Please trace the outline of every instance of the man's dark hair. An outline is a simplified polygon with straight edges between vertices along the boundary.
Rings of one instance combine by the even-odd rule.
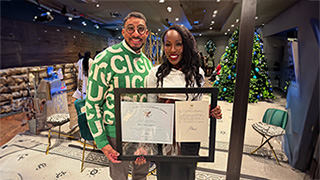
[[[123,24],[124,26],[126,22],[129,18],[133,17],[143,19],[147,25],[147,19],[146,18],[142,13],[138,12],[132,12],[130,13],[124,18]]]

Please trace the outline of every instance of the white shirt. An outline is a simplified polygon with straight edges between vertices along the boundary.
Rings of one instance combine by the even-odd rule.
[[[83,58],[79,60],[76,65],[78,68],[78,79],[82,81],[82,91],[83,99],[85,99],[86,95],[86,90],[87,86],[88,78],[83,72],[83,65],[82,67]],[[93,60],[94,59],[89,58],[88,67],[89,65],[88,70],[88,74],[89,74]]]
[[[163,88],[185,88],[186,86],[185,76],[182,71],[172,68],[172,69],[168,75],[163,79]],[[151,69],[148,76],[147,77],[147,87],[150,88],[156,88],[157,84],[157,80],[156,73],[161,65],[157,65]],[[182,100],[186,100],[186,94],[160,94],[159,96],[160,98],[173,99]],[[148,102],[157,102],[157,98],[158,98],[156,94],[148,94]],[[200,68],[199,67],[199,71],[203,78],[203,80],[201,83],[201,87],[203,87],[204,83],[204,71]],[[189,100],[191,100],[193,96],[192,94],[189,94]],[[160,82],[159,87],[161,87],[161,83]],[[199,87],[196,85],[195,83],[195,87]]]

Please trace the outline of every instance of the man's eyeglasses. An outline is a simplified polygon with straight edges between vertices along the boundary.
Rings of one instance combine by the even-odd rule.
[[[145,26],[141,25],[137,26],[137,28],[134,27],[136,26],[130,25],[129,25],[125,27],[126,32],[129,34],[131,34],[135,32],[135,29],[137,29],[138,33],[141,35],[143,35],[146,31],[147,30]]]

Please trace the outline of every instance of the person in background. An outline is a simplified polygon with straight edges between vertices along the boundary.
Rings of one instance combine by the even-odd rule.
[[[164,33],[162,39],[164,53],[162,57],[163,64],[153,67],[150,72],[147,79],[147,87],[153,88],[184,87],[203,87],[204,83],[204,72],[200,67],[200,58],[195,39],[189,30],[184,25],[174,25],[169,27]],[[177,180],[175,179],[191,180],[195,179],[196,162],[156,162],[157,170],[157,179],[160,180]],[[175,144],[171,145],[163,145],[163,154],[177,155],[198,155],[200,146],[200,142],[186,142],[184,143],[180,143],[177,147]],[[148,94],[148,102],[159,102],[174,103],[173,99],[163,99],[163,94],[159,95],[155,94]],[[177,94],[174,99],[178,97],[182,100],[196,101],[201,100],[202,96],[201,94]],[[220,106],[218,106],[210,111],[210,115],[218,119],[222,118]],[[167,97],[172,95],[165,94],[166,98]]]
[[[82,58],[77,62],[76,66],[78,69],[78,83],[77,81],[78,86],[76,91],[74,95],[72,96],[75,97],[77,99],[85,99],[86,97],[86,91],[88,79],[88,75],[91,65],[93,61],[91,58],[91,53],[90,51],[86,51],[83,57],[79,52],[78,56]]]
[[[207,63],[207,69],[206,74],[208,77],[211,76],[212,73],[215,66],[214,58],[214,54],[213,52],[209,52],[209,54],[206,59]]]
[[[205,66],[206,58],[204,56],[202,52],[200,52],[200,66],[205,72]]]
[[[142,51],[142,48],[146,41],[149,32],[147,28],[147,21],[144,15],[138,12],[130,12],[124,19],[124,28],[122,29],[123,41],[104,50],[96,56],[89,74],[88,85],[88,90],[86,100],[86,113],[88,124],[97,146],[105,155],[110,161],[110,175],[112,179],[123,180],[128,179],[129,167],[129,161],[119,161],[118,158],[119,154],[116,150],[116,136],[115,115],[114,88],[143,88],[145,84],[145,79],[153,65]],[[149,163],[143,158],[137,159],[133,164],[132,179],[146,179],[149,169]],[[148,99],[144,96],[138,96],[136,101],[142,102]]]

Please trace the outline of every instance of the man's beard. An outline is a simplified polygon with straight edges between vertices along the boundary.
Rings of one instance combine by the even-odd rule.
[[[140,51],[142,48],[144,44],[144,43],[139,47],[135,48],[130,46],[131,45],[127,45],[134,51]]]
[[[142,48],[144,44],[143,42],[142,45],[139,47],[135,48],[131,46],[130,45],[127,41],[125,41],[128,46],[134,51],[140,51]]]

